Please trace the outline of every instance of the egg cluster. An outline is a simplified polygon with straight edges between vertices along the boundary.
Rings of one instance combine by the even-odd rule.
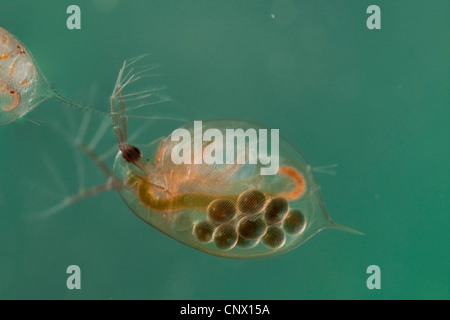
[[[273,197],[267,198],[263,192],[254,189],[242,192],[239,196],[236,203],[228,199],[223,198],[219,198],[211,202],[207,209],[208,219],[196,223],[194,227],[193,232],[198,241],[205,243],[213,242],[218,249],[225,250],[229,250],[236,246],[243,248],[252,248],[262,242],[265,246],[275,249],[282,247],[286,241],[286,234],[291,235],[298,235],[304,230],[306,222],[304,214],[298,209],[290,208],[288,201],[282,197]]]

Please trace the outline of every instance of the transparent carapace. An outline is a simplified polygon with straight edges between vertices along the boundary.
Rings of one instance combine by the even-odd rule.
[[[64,97],[55,90],[44,77],[31,53],[16,37],[6,30],[0,27],[0,125],[14,121],[24,116],[42,102],[48,99],[53,98],[77,108],[91,111],[97,113],[102,113],[91,109]]]
[[[110,115],[119,150],[111,174],[93,151],[81,145],[81,149],[92,158],[108,176],[108,183],[84,193],[88,195],[110,189],[116,189],[131,211],[148,224],[174,239],[191,247],[213,255],[230,258],[250,258],[265,257],[283,253],[299,246],[323,229],[332,228],[355,233],[360,233],[350,228],[333,222],[326,210],[313,169],[306,158],[291,144],[280,136],[276,147],[270,139],[263,141],[267,150],[278,149],[277,159],[278,169],[272,174],[260,174],[268,162],[253,155],[249,147],[233,149],[234,155],[243,157],[244,162],[233,162],[211,163],[196,161],[195,155],[190,156],[191,163],[174,161],[174,149],[179,155],[181,139],[172,136],[181,130],[194,137],[199,122],[189,122],[180,128],[168,128],[166,136],[144,145],[134,145],[128,138],[127,97],[135,97],[134,93],[125,93],[125,89],[136,79],[133,65],[140,59],[134,59],[125,62],[120,71],[110,102]],[[203,132],[213,129],[217,136],[225,136],[229,130],[236,130],[261,132],[268,129],[258,124],[243,120],[205,120],[201,122]],[[193,139],[185,144],[186,150],[192,150],[200,146],[203,156],[216,140],[211,138],[199,141]],[[66,201],[65,205],[84,197],[82,193]]]

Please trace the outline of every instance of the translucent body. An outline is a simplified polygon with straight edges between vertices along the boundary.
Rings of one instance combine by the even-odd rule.
[[[43,101],[55,95],[47,81],[38,68],[31,54],[20,41],[7,31],[0,27],[0,124],[8,123],[22,117]]]
[[[6,30],[0,27],[0,125],[14,121],[21,118],[32,110],[42,102],[48,99],[53,98],[78,109],[104,115],[109,115],[109,114],[86,107],[63,96],[52,87],[40,70],[31,53],[19,40]]]
[[[280,138],[279,147],[279,171],[274,175],[260,175],[261,164],[217,164],[174,164],[171,157],[171,151],[178,142],[172,142],[170,136],[158,140],[146,146],[138,146],[146,163],[139,169],[133,164],[126,161],[120,152],[117,157],[114,168],[120,194],[128,206],[137,216],[160,231],[189,246],[213,255],[234,258],[251,258],[268,256],[285,252],[299,246],[315,234],[325,228],[336,228],[352,232],[353,230],[335,223],[330,218],[325,208],[313,170],[304,157],[286,141]],[[224,134],[226,129],[262,129],[261,125],[241,120],[216,120],[203,122],[203,129],[216,128]],[[193,135],[194,128],[192,124],[185,127]],[[209,144],[204,142],[203,148]]]

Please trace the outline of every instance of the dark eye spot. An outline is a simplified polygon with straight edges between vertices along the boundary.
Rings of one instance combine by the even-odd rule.
[[[131,163],[135,162],[141,158],[141,151],[137,147],[130,145],[125,145],[125,146],[121,148],[122,154],[122,156],[126,162],[130,162]]]

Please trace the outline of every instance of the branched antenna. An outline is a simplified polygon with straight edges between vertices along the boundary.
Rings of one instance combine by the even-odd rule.
[[[113,129],[116,136],[119,148],[125,161],[132,163],[142,170],[142,164],[139,163],[142,156],[140,150],[136,147],[128,144],[128,118],[126,112],[126,100],[131,101],[144,99],[153,95],[152,90],[146,90],[134,93],[127,94],[123,94],[123,90],[128,86],[145,76],[146,73],[151,71],[158,67],[145,66],[139,67],[132,66],[146,56],[145,55],[124,61],[121,69],[120,69],[112,95],[110,99],[111,113],[111,117],[113,125]]]

